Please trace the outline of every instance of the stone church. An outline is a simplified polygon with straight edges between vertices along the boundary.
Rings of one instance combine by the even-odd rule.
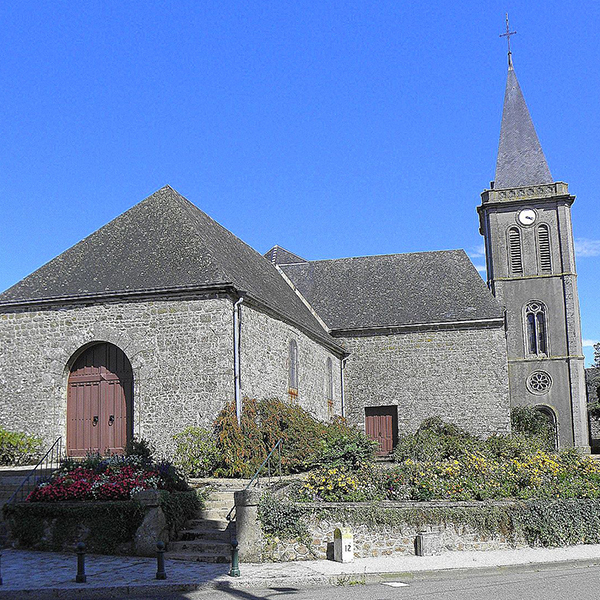
[[[0,425],[43,436],[47,444],[62,435],[69,455],[80,456],[90,450],[120,452],[131,435],[147,438],[166,454],[172,447],[172,435],[191,425],[209,427],[226,402],[235,401],[239,414],[243,397],[276,398],[300,404],[321,420],[341,414],[379,441],[381,454],[391,451],[399,434],[414,430],[423,419],[435,414],[482,436],[510,431],[510,405],[535,405],[557,424],[559,445],[588,448],[585,384],[570,211],[573,200],[565,184],[552,179],[518,83],[510,59],[495,180],[484,193],[478,210],[487,259],[487,287],[463,250],[440,251],[308,261],[276,245],[263,257],[167,185],[1,294],[0,295],[0,381],[3,391]]]

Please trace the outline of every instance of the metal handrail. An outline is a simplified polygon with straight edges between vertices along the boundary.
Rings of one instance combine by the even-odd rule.
[[[259,467],[244,489],[244,491],[249,489],[253,484],[258,485],[260,477],[260,473],[266,465],[268,469],[268,475],[269,483],[271,480],[271,458],[277,449],[278,453],[279,462],[279,476],[281,479],[282,473],[282,455],[283,438],[280,438],[275,444],[263,462]],[[234,505],[225,518],[229,521],[233,520],[232,512],[233,514],[236,508]]]
[[[283,440],[284,439],[280,438],[273,447],[263,462],[257,470],[246,487],[245,490],[249,489],[256,479],[256,485],[258,485],[260,474],[263,468],[267,465],[268,467],[268,477],[270,483],[271,475],[271,462],[270,460],[275,451],[278,450],[279,464],[279,477],[283,476],[282,475],[281,450],[283,444]]]
[[[47,471],[51,473],[60,466],[62,459],[62,436],[59,436],[45,454],[28,474],[20,485],[7,502],[7,504],[12,504],[18,501],[23,501],[23,498],[29,495],[32,490],[49,477]],[[40,473],[44,469],[44,474]]]

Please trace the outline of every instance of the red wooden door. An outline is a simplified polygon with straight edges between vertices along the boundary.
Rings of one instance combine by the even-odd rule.
[[[132,418],[132,385],[133,381],[130,363],[122,351],[112,344],[103,343],[94,345],[83,352],[73,365],[69,378],[67,405],[67,451],[69,456],[84,456],[89,452],[99,452],[103,454],[123,453],[131,428]]]
[[[384,406],[382,407],[369,407],[365,408],[365,431],[368,436],[379,443],[378,455],[387,455],[392,451],[397,439],[397,406]]]

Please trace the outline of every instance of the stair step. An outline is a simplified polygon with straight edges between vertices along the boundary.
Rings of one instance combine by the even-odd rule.
[[[202,529],[188,529],[180,531],[178,537],[180,541],[207,540],[225,541],[230,542],[232,534],[232,529],[217,530],[213,529]]]
[[[211,509],[204,509],[198,512],[201,519],[212,520],[225,520],[231,509],[231,507],[225,507],[227,508]]]
[[[165,552],[165,559],[184,561],[215,563],[230,563],[230,556],[224,556],[224,555],[207,552],[197,553],[199,552]]]
[[[184,552],[207,553],[211,553],[219,555],[230,556],[231,552],[231,544],[229,541],[207,540],[193,540],[191,541],[175,541],[169,543],[169,552]]]
[[[207,499],[204,503],[206,509],[217,510],[222,509],[226,509],[229,511],[234,505],[233,499],[230,503],[222,500],[217,500]]]
[[[224,519],[191,519],[186,524],[186,529],[204,529],[223,530],[227,529],[230,524],[230,522]]]
[[[211,492],[209,496],[209,500],[218,500],[222,501],[229,502],[233,505],[234,501],[234,491],[225,491],[217,490],[212,492]]]

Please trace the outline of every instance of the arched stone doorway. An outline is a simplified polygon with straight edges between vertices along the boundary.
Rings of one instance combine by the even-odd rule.
[[[80,354],[71,367],[68,382],[67,405],[67,456],[84,456],[89,452],[99,452],[104,455],[123,453],[126,444],[132,435],[133,411],[133,378],[131,364],[123,352],[115,345],[108,343],[97,343],[87,348]]]

